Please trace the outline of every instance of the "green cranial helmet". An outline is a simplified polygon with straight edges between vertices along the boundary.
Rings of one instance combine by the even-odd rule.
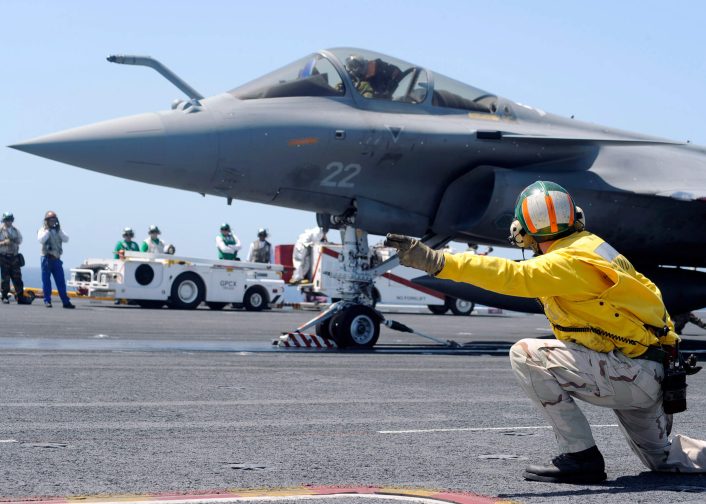
[[[4,212],[2,215],[2,222],[13,222],[14,220],[14,216],[12,212]]]
[[[523,230],[538,243],[554,240],[567,236],[583,228],[583,218],[581,210],[575,204],[568,191],[558,184],[548,181],[538,181],[526,187],[520,194],[515,205],[515,218],[520,224]]]
[[[227,223],[223,223],[220,228],[221,231],[231,231],[230,225]]]

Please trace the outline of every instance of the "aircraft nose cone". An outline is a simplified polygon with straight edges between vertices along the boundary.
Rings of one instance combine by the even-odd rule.
[[[32,154],[76,166],[113,175],[144,180],[146,173],[150,167],[160,167],[165,163],[164,134],[164,126],[159,115],[155,113],[146,113],[138,115],[125,117],[67,130],[32,139],[9,147]]]

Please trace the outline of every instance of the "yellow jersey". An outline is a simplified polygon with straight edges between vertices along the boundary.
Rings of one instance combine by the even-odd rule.
[[[644,353],[648,346],[673,345],[679,340],[656,285],[637,271],[629,261],[601,238],[584,230],[558,240],[544,254],[525,261],[517,262],[499,257],[445,253],[445,265],[436,277],[472,284],[491,291],[512,296],[539,298],[557,339],[575,342],[596,351],[607,352],[617,349],[632,358]],[[667,327],[666,334],[660,334],[659,329]]]

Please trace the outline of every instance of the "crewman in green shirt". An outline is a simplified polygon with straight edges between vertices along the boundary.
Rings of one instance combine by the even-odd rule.
[[[221,260],[234,260],[239,261],[238,252],[241,248],[241,244],[238,238],[231,231],[231,226],[227,223],[223,223],[220,228],[220,233],[216,238],[216,243],[218,251],[218,258]]]
[[[118,241],[114,249],[114,259],[120,259],[124,258],[125,251],[132,251],[139,252],[140,250],[139,245],[133,241],[134,235],[134,231],[128,227],[123,230],[122,240]]]

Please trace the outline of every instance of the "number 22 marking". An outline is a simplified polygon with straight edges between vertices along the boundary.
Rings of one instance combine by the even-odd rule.
[[[326,166],[326,171],[333,171],[321,181],[319,185],[326,187],[351,188],[355,187],[355,183],[351,181],[361,172],[362,168],[359,164],[351,164],[345,165],[341,162],[333,162]]]

